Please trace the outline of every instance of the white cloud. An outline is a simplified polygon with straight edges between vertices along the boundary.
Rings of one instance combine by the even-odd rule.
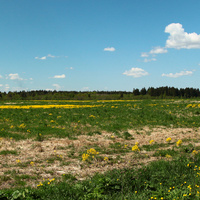
[[[123,74],[127,76],[134,76],[132,77],[136,78],[140,77],[145,76],[150,74],[144,70],[140,68],[131,68],[130,70],[126,70]]]
[[[142,54],[141,52],[141,57],[149,57],[149,54],[145,52],[143,52]]]
[[[152,58],[148,59],[146,58],[150,56],[150,55],[155,57],[156,55],[154,54],[158,54],[167,53],[168,52],[166,48],[158,46],[159,47],[155,47],[149,52],[148,53],[146,52],[141,53],[141,57],[145,57],[144,62],[149,62],[158,60],[156,58]]]
[[[8,75],[10,80],[23,80],[23,79],[19,77],[18,73],[14,74],[10,74]]]
[[[48,53],[47,57],[55,58],[56,56],[49,54]]]
[[[148,53],[153,54],[158,54],[167,53],[168,52],[166,48],[162,47],[161,47],[157,46],[159,47],[154,47],[154,49],[153,49]]]
[[[155,61],[158,59],[154,58],[149,59],[145,58],[144,61],[144,62],[148,62]]]
[[[3,78],[0,74],[0,79],[2,79]]]
[[[181,76],[183,76],[192,75],[193,73],[193,71],[181,71],[181,72],[173,74],[174,73],[164,74],[163,72],[162,76],[164,76],[172,78],[177,78]]]
[[[2,85],[4,84],[0,84],[0,87],[4,86]]]
[[[115,48],[113,47],[108,47],[103,49],[105,50],[103,51],[111,51],[111,52],[115,51]]]
[[[44,60],[46,60],[47,56],[43,56],[45,57],[35,57],[35,59]]]
[[[67,77],[64,75],[66,74],[61,74],[63,75],[56,75],[52,78],[58,78],[59,79]]]
[[[54,88],[58,91],[61,87],[59,84],[54,84],[51,86],[56,87]]]
[[[193,33],[189,33],[185,32],[183,28],[182,29],[182,24],[178,23],[172,23],[165,27],[165,32],[170,34],[167,41],[166,42],[166,47],[168,48],[183,49],[181,48],[188,49],[193,49],[200,48],[200,35],[194,32]]]
[[[56,56],[49,54],[47,56],[39,57],[35,57],[35,59],[44,60],[46,60],[48,58],[56,58],[63,57],[68,58],[68,56]]]

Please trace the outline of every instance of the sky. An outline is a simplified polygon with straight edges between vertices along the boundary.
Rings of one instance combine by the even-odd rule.
[[[199,12],[200,0],[77,0],[0,0],[0,92],[42,90],[73,91],[133,91],[133,88],[141,88],[169,86],[169,87],[184,88],[189,87],[200,88],[200,16]]]

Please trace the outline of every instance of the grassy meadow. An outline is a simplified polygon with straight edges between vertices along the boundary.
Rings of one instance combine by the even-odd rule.
[[[0,101],[0,199],[85,199],[118,199],[122,200],[137,199],[145,200],[152,199],[200,199],[200,141],[200,100],[192,99],[172,100],[101,100],[89,101],[51,100],[7,101]]]

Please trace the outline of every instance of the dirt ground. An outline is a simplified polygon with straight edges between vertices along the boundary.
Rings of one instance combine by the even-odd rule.
[[[0,152],[5,151],[14,151],[14,153],[1,153],[0,158],[0,189],[7,188],[16,187],[16,183],[17,177],[24,177],[25,184],[35,187],[41,182],[48,179],[61,178],[63,174],[73,174],[77,179],[81,180],[93,175],[94,173],[98,172],[102,173],[115,168],[134,167],[139,167],[142,163],[144,164],[160,158],[151,156],[155,152],[141,150],[138,154],[130,150],[138,141],[140,149],[143,145],[148,145],[150,140],[153,140],[157,143],[167,143],[166,138],[171,137],[171,143],[176,143],[179,139],[183,140],[183,144],[191,143],[195,146],[200,146],[199,140],[200,138],[200,128],[173,128],[159,127],[153,128],[145,127],[138,130],[127,130],[132,135],[132,139],[127,140],[119,136],[117,136],[112,133],[104,132],[100,135],[89,136],[85,135],[77,136],[77,140],[71,140],[67,138],[61,139],[53,138],[42,141],[37,141],[29,139],[18,141],[11,139],[0,138]],[[91,162],[82,161],[82,154],[87,152],[88,147],[96,149],[98,147],[100,150],[111,149],[111,145],[116,143],[122,144],[121,149],[123,150],[130,149],[127,151],[117,152],[113,152],[109,154],[99,152],[99,156],[103,158],[108,157],[108,160],[94,158]]]

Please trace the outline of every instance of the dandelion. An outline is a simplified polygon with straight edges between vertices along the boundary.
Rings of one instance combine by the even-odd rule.
[[[108,157],[104,157],[104,161],[108,161]]]
[[[135,145],[132,147],[132,151],[137,151],[135,152],[140,151],[139,147],[136,145]]]
[[[149,142],[150,144],[154,143],[154,140],[150,140]]]
[[[135,146],[136,144],[138,147],[139,143],[140,142],[135,142]]]
[[[22,162],[18,159],[15,161],[18,163]]]
[[[40,182],[37,186],[38,187],[39,187],[44,185]]]
[[[30,162],[30,165],[34,166],[34,162]]]
[[[17,127],[19,128],[25,128],[26,126],[23,122],[22,124]]]
[[[89,158],[89,154],[85,154],[85,152],[82,156],[82,160],[85,161]]]
[[[194,156],[198,154],[198,151],[194,150],[192,151],[192,155],[194,155]]]
[[[172,156],[168,154],[166,154],[165,157],[167,158],[171,158]]]
[[[88,155],[89,154],[94,154],[92,155],[99,154],[99,152],[98,152],[93,148],[89,148],[91,149],[87,150]]]
[[[169,142],[167,143],[171,142],[171,138],[170,137],[166,139],[166,142]]]
[[[178,140],[176,143],[177,148],[178,147],[181,146],[182,142],[182,140]]]

